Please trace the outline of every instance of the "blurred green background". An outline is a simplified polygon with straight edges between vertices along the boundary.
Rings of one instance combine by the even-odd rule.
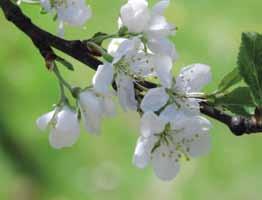
[[[134,113],[125,113],[118,109],[118,114],[115,118],[104,120],[101,137],[90,136],[83,131],[79,142],[72,148],[58,151],[51,148],[48,143],[48,133],[42,133],[35,127],[35,119],[40,115],[50,110],[53,104],[57,102],[59,95],[57,84],[55,77],[45,69],[43,61],[38,52],[27,37],[4,19],[2,11],[0,13],[0,64],[1,68],[0,75],[1,94],[0,115],[0,200],[76,200],[89,199],[104,200],[123,199],[127,200],[162,199],[193,200],[214,199],[212,200],[231,199],[245,200],[247,199],[258,200],[262,199],[262,135],[238,137],[232,136],[227,128],[220,123],[214,122],[211,132],[213,139],[213,150],[208,156],[189,162],[182,163],[182,170],[174,181],[167,183],[159,181],[154,175],[150,167],[144,170],[139,170],[131,164],[132,156],[139,130],[139,116]],[[166,15],[170,21],[178,26],[179,30],[177,34],[173,39],[181,58],[175,65],[175,72],[181,67],[193,63],[206,63],[212,67],[213,75],[213,83],[205,89],[212,91],[223,75],[230,71],[235,66],[240,40],[240,36],[243,31],[253,31],[262,32],[262,0],[256,0],[222,0],[218,1],[198,0],[171,0],[171,5],[168,9]],[[88,0],[93,9],[94,16],[84,29],[66,28],[66,38],[73,39],[77,38],[86,39],[96,32],[101,31],[111,33],[116,31],[119,9],[124,0]],[[68,80],[75,85],[85,86],[89,84],[94,72],[75,60],[71,59],[77,69],[74,73],[63,71]],[[56,24],[52,22],[50,15],[40,16],[38,6],[25,5],[22,10],[32,17],[34,22],[47,30],[56,33]]]

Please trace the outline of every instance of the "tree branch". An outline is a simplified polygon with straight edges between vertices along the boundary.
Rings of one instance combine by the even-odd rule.
[[[201,106],[200,111],[204,114],[223,123],[228,126],[232,133],[237,136],[241,136],[245,134],[253,134],[262,132],[262,126],[254,116],[250,117],[251,118],[240,116],[232,116],[212,106],[205,102],[201,102],[200,105]]]
[[[57,55],[54,52],[52,48],[59,50],[66,54],[87,65],[92,69],[96,70],[99,65],[103,63],[95,58],[94,54],[90,48],[86,44],[86,43],[79,40],[74,40],[72,41],[63,39],[45,31],[34,24],[31,21],[21,10],[18,6],[14,4],[9,0],[0,0],[0,6],[4,13],[7,20],[13,23],[16,27],[22,31],[30,38],[45,60],[46,62],[50,59],[55,59]],[[262,132],[262,126],[257,121],[254,117],[248,118],[241,116],[232,116],[222,111],[217,109],[205,102],[201,102],[201,113],[202,113],[225,124],[231,131],[234,135],[239,136],[241,135]],[[146,88],[151,88],[156,87],[156,85],[147,81],[142,83]]]

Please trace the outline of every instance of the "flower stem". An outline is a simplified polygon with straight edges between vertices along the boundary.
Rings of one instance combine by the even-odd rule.
[[[55,74],[59,82],[60,89],[61,93],[60,102],[58,103],[63,103],[68,101],[66,96],[65,93],[64,87],[66,87],[71,93],[72,94],[73,94],[73,90],[71,86],[62,76],[57,66],[56,65],[55,63],[53,70],[53,71]]]

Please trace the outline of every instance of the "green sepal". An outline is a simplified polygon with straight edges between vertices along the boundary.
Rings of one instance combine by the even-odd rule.
[[[107,34],[102,32],[98,32],[96,33],[95,33],[91,39],[91,41],[99,45],[101,45],[105,39],[106,39],[110,36]]]
[[[121,37],[125,36],[128,32],[128,28],[126,26],[122,26],[119,30],[118,33],[119,37]]]
[[[114,58],[109,54],[105,53],[101,56],[107,61],[107,62],[112,63]]]

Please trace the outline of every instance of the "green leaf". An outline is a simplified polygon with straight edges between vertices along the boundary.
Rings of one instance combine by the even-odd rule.
[[[223,92],[230,88],[231,87],[238,83],[242,80],[242,77],[239,72],[238,68],[236,68],[231,72],[229,73],[223,78],[218,87],[218,89],[217,93]]]
[[[243,33],[242,36],[242,42],[238,58],[238,65],[239,71],[241,75],[246,83],[250,88],[253,99],[257,106],[260,107],[262,106],[262,35],[261,35],[257,33]]]
[[[250,116],[250,115],[254,114],[255,105],[252,98],[250,89],[247,87],[238,87],[229,93],[225,94],[226,95],[216,97],[214,102],[216,106],[221,106],[234,113],[238,115]]]
[[[64,66],[68,69],[72,71],[74,71],[74,68],[72,64],[66,60],[60,57],[57,57],[56,60],[58,62]]]

